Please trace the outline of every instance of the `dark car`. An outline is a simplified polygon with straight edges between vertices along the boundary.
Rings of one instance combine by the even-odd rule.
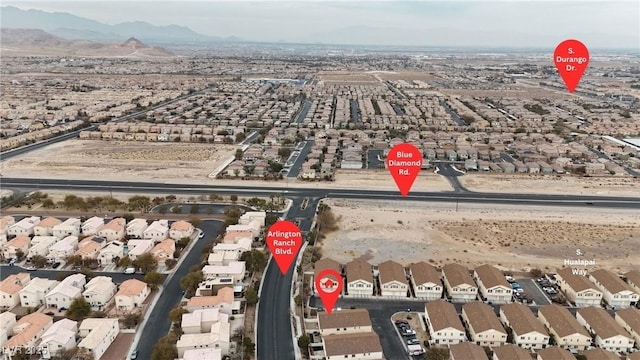
[[[52,269],[57,269],[61,264],[60,262],[55,262],[51,265]]]

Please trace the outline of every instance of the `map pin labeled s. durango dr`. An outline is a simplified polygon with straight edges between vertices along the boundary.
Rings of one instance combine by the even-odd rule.
[[[562,42],[557,46],[554,52],[554,63],[567,88],[570,93],[573,93],[585,71],[589,62],[589,53],[587,48],[581,41],[570,39]]]
[[[421,169],[423,157],[421,151],[411,144],[405,143],[394,146],[389,152],[386,159],[386,165],[403,197],[407,196],[415,180]]]
[[[316,290],[322,301],[325,311],[329,314],[331,313],[342,291],[343,285],[343,280],[341,274],[330,268],[319,273],[314,282]]]
[[[303,241],[301,231],[297,225],[289,221],[278,221],[269,228],[266,237],[267,245],[275,260],[280,270],[283,275],[287,273],[298,253]]]

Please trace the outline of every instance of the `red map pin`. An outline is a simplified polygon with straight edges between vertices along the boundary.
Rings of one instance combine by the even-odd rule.
[[[589,62],[589,53],[587,48],[582,42],[572,39],[561,42],[556,48],[554,54],[554,62],[557,69],[570,93],[573,93],[585,71]]]
[[[268,230],[266,238],[267,245],[283,275],[287,273],[298,253],[303,241],[301,231],[297,225],[289,221],[277,221]]]
[[[330,268],[319,273],[314,282],[317,291],[323,304],[325,311],[329,314],[331,313],[342,291],[343,285],[343,280],[341,274]]]
[[[423,157],[421,151],[411,144],[403,143],[395,146],[391,149],[386,159],[386,165],[403,197],[407,196],[422,166],[422,161]]]

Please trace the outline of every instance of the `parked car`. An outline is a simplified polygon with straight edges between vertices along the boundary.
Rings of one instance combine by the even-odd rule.
[[[406,341],[408,345],[413,345],[420,344],[419,340],[415,338],[409,338],[411,339],[407,339],[407,341]]]
[[[51,265],[52,269],[57,269],[61,264],[60,262],[55,262]]]
[[[133,359],[131,360],[137,359],[139,352],[138,350],[135,350],[131,353],[130,358],[131,359]]]
[[[33,266],[29,266],[25,269],[28,271],[35,271],[37,268],[36,267],[32,265]]]
[[[509,275],[505,276],[506,280],[510,283],[513,283],[517,281],[511,276],[507,276]]]
[[[135,268],[131,267],[129,267],[125,269],[123,273],[126,274],[134,274],[135,272]]]

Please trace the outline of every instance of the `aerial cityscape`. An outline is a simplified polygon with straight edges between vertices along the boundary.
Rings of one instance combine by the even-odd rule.
[[[76,360],[338,360],[640,360],[640,3],[633,1],[435,1],[83,2],[8,0],[1,5],[0,40],[0,358],[4,360],[41,359]]]

